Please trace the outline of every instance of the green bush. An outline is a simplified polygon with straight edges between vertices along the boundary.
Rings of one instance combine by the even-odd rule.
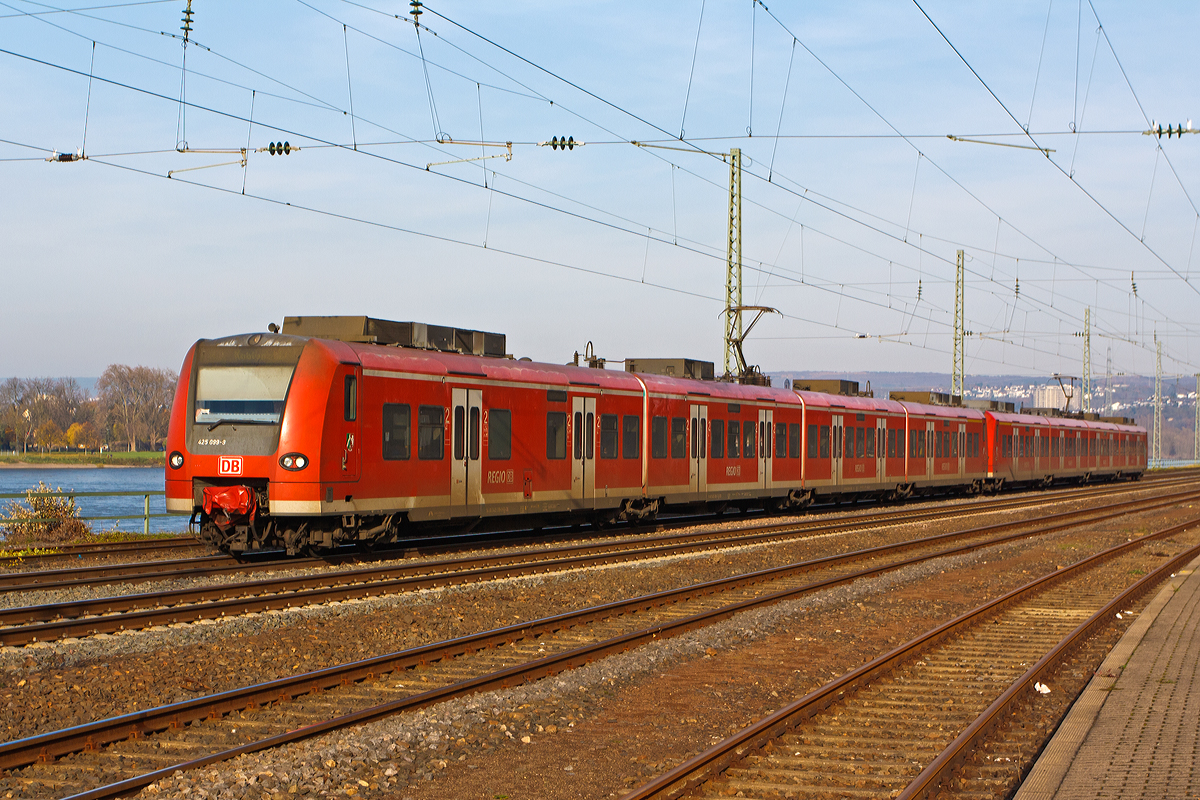
[[[79,511],[73,497],[38,497],[38,493],[61,492],[61,488],[53,489],[40,481],[38,486],[27,491],[26,501],[9,501],[0,513],[0,521],[30,519],[40,521],[24,522],[9,522],[3,525],[7,544],[38,542],[50,544],[70,542],[86,538],[91,534],[91,526],[79,517]]]

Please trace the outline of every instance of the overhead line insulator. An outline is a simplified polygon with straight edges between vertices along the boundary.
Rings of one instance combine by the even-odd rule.
[[[549,146],[555,150],[572,150],[577,146],[581,147],[585,145],[585,142],[574,140],[573,136],[555,137],[548,141],[539,142],[537,146]]]
[[[184,24],[180,28],[184,33],[184,40],[186,44],[189,40],[191,31],[192,32],[193,13],[191,6],[191,0],[188,0],[187,5],[184,11],[182,20]]]
[[[1192,120],[1187,120],[1186,128],[1183,124],[1175,126],[1169,125],[1164,128],[1160,123],[1153,121],[1149,130],[1143,131],[1143,135],[1151,135],[1161,139],[1165,132],[1169,140],[1173,136],[1178,136],[1180,139],[1186,133],[1192,134],[1196,133],[1200,133],[1200,129],[1193,128]]]

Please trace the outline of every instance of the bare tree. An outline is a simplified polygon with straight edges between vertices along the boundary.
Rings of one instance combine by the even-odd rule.
[[[100,401],[108,420],[108,428],[128,440],[130,452],[135,451],[140,440],[153,450],[166,435],[177,376],[173,371],[142,366],[134,367],[113,364],[107,367],[97,384]]]

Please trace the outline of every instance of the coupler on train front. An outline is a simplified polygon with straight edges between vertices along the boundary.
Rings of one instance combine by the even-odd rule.
[[[265,538],[272,526],[265,511],[268,506],[265,496],[261,497],[255,488],[242,485],[204,487],[199,524],[201,541],[231,555],[264,549]]]

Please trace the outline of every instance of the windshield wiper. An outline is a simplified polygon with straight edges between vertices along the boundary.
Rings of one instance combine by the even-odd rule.
[[[227,424],[258,425],[273,425],[278,423],[276,422],[264,420],[240,419],[222,418],[208,426],[207,430],[212,431],[221,426]]]

